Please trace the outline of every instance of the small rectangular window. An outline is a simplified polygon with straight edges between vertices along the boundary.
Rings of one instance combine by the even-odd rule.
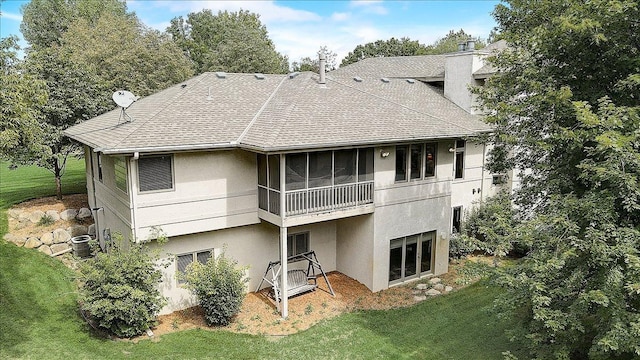
[[[100,182],[103,182],[103,175],[102,158],[101,153],[97,153],[98,172],[98,178]]]
[[[505,183],[506,181],[506,175],[502,174],[492,175],[492,185],[500,185]]]
[[[139,188],[140,192],[173,189],[172,155],[165,155],[161,156],[142,157],[138,159],[138,170]]]
[[[436,148],[437,150],[436,144],[430,143],[432,144],[426,144],[425,151],[426,156],[425,163],[425,177],[431,177],[435,176],[436,162]]]
[[[287,236],[287,255],[290,256],[299,254],[304,253],[309,251],[309,232],[303,232],[305,233],[291,234]]]
[[[407,156],[408,146],[396,146],[396,164],[395,181],[407,181]]]
[[[464,174],[464,151],[462,151],[456,150],[455,159],[455,179],[459,179],[463,178]]]
[[[126,193],[128,193],[127,188],[127,174],[126,163],[123,157],[114,157],[113,161],[114,165],[115,179],[115,183],[116,187]]]
[[[455,233],[460,233],[461,231],[462,210],[462,206],[458,206],[453,208],[452,221],[452,232]]]
[[[202,264],[206,264],[212,255],[212,250],[206,250],[192,253],[177,255],[176,258],[176,274],[184,274],[188,266],[195,261],[197,261]],[[177,280],[178,284],[182,284],[186,282],[181,276],[177,276]]]
[[[422,166],[422,152],[423,148],[421,144],[412,144],[410,148],[410,179],[420,179],[422,176],[421,172]]]

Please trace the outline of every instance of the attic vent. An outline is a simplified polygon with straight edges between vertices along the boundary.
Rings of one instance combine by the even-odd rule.
[[[352,79],[357,82],[361,82],[364,80],[361,78],[356,76],[357,77],[355,77]]]
[[[387,78],[381,78],[381,81],[385,83],[389,83],[391,81]]]
[[[410,78],[406,79],[407,82],[411,84],[414,84],[415,82],[415,80]]]
[[[265,79],[265,75],[261,73],[255,73],[254,75],[256,79],[260,80],[264,80]]]
[[[294,73],[291,73],[287,76],[291,79],[292,79],[299,75],[301,73],[297,72],[292,72]]]
[[[217,72],[215,73],[216,77],[217,77],[221,79],[225,79],[227,75],[226,72]]]

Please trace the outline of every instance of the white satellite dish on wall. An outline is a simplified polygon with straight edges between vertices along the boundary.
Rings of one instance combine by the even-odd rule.
[[[117,105],[121,107],[121,111],[120,118],[124,118],[128,122],[133,120],[126,112],[125,110],[138,99],[135,95],[128,91],[124,90],[118,90],[113,93],[112,98]]]

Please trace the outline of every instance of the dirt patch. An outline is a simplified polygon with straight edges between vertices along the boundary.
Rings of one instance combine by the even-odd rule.
[[[58,200],[55,196],[31,200],[15,205],[11,209],[21,210],[30,213],[36,211],[40,211],[45,212],[49,210],[53,210],[61,212],[67,209],[79,209],[84,207],[88,207],[87,194],[75,194],[73,195],[65,195],[62,200]],[[46,226],[40,226],[36,224],[31,224],[25,227],[20,227],[18,220],[9,217],[9,229],[12,234],[22,237],[32,237],[30,236],[40,237],[43,233],[50,232],[58,228],[66,229],[71,226],[81,224],[86,226],[94,222],[90,217],[86,221],[72,220],[67,221],[63,220],[59,220]]]

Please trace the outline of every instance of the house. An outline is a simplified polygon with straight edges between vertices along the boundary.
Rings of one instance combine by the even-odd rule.
[[[153,235],[154,228],[160,228],[171,240],[161,248],[165,255],[176,259],[165,271],[162,288],[170,303],[161,311],[165,313],[192,306],[194,299],[175,276],[192,261],[203,261],[224,249],[242,265],[249,265],[250,289],[258,286],[268,262],[313,249],[326,271],[336,270],[356,279],[375,292],[406,281],[447,272],[449,235],[459,227],[465,209],[497,191],[496,177],[484,170],[486,146],[473,141],[474,137],[492,130],[474,113],[474,100],[468,86],[478,85],[493,72],[483,60],[495,45],[478,52],[470,42],[461,52],[445,55],[366,59],[326,74],[305,72],[285,75],[205,73],[133,103],[125,112],[117,109],[67,129],[66,135],[84,144],[89,202],[94,211],[98,237],[102,244],[116,232],[142,240]],[[287,315],[286,293],[281,313]]]

